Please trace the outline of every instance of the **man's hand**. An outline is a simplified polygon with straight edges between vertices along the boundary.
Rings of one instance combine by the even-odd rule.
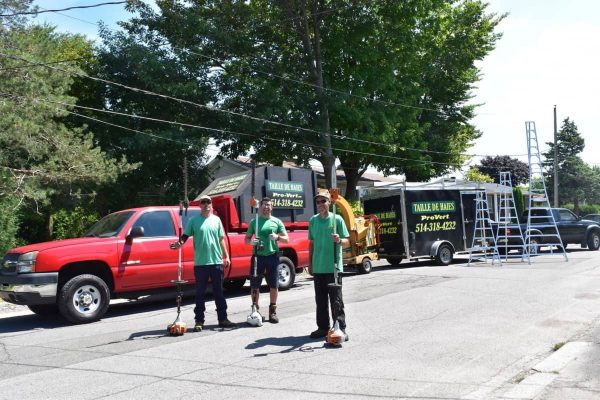
[[[230,267],[231,263],[230,259],[227,255],[224,259],[223,257],[223,264],[225,268],[226,268]]]
[[[313,269],[312,264],[309,264],[308,267],[308,271],[310,275],[313,275]]]
[[[269,234],[269,239],[272,241],[277,241],[279,239],[279,235],[276,233],[273,232]]]
[[[339,235],[337,234],[332,234],[332,239],[334,243],[340,243],[341,239]]]
[[[180,248],[182,244],[180,241],[175,241],[177,242],[174,242],[169,245],[170,249],[171,249],[175,250]]]
[[[260,240],[256,238],[252,238],[254,239],[250,239],[252,240],[250,241],[252,246],[258,246],[260,244]]]

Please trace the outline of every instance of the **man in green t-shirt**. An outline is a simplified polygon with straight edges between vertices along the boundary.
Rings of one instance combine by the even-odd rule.
[[[205,294],[209,279],[212,279],[212,286],[217,312],[219,327],[229,328],[235,326],[227,317],[227,305],[223,291],[224,269],[230,266],[230,261],[224,237],[225,233],[220,218],[212,213],[212,199],[204,194],[200,199],[201,214],[193,217],[189,220],[182,236],[179,241],[170,244],[171,249],[178,249],[191,236],[193,236],[194,252],[194,269],[196,296],[196,305],[194,309],[195,317],[194,331],[199,333],[203,330],[205,318]]]
[[[332,298],[327,284],[334,283],[334,265],[337,258],[337,266],[338,272],[343,272],[342,253],[342,248],[349,245],[349,232],[341,216],[330,213],[329,208],[331,201],[330,192],[323,191],[315,196],[315,200],[318,214],[314,215],[309,222],[308,236],[309,242],[309,272],[313,274],[315,294],[317,329],[310,334],[311,338],[326,337],[330,327],[329,314],[329,304],[333,305],[337,302],[339,309],[336,317],[341,329],[344,333],[347,341],[345,315],[341,287],[335,292],[337,298]],[[338,284],[342,284],[341,276],[338,276]],[[336,229],[334,234],[334,222]],[[336,250],[337,255],[333,257]]]
[[[265,275],[270,289],[269,321],[272,323],[278,323],[279,319],[276,313],[279,282],[279,254],[278,241],[284,243],[288,243],[289,238],[281,220],[272,216],[272,212],[273,206],[270,198],[266,197],[261,200],[259,215],[249,223],[246,235],[245,242],[256,247],[256,276],[250,270],[251,294],[252,303],[258,311],[259,305],[259,299],[260,287],[263,275]],[[258,217],[258,235],[256,232],[257,219]]]

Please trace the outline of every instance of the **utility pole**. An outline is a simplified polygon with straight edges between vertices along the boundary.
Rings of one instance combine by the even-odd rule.
[[[557,133],[557,122],[556,105],[554,105],[554,157],[553,164],[554,178],[553,187],[554,199],[553,203],[555,208],[559,208],[558,184],[558,164]]]

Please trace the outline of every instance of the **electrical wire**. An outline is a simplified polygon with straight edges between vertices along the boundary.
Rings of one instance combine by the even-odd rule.
[[[19,12],[11,14],[0,14],[0,17],[12,17],[26,15],[35,15],[50,12],[55,12],[66,11],[76,9],[83,9],[94,8],[107,5],[115,5],[127,3],[129,1],[114,1],[112,2],[106,2],[80,6],[74,6],[61,9],[45,9],[42,11],[29,11]]]
[[[262,135],[259,138],[257,135],[224,129],[207,127],[203,126],[142,116],[124,113],[116,111],[95,108],[52,100],[40,97],[35,99],[28,98],[23,96],[7,93],[0,93],[0,95],[6,95],[18,98],[36,101],[41,100],[48,103],[59,104],[66,107],[70,107],[121,116],[137,119],[173,125],[190,128],[200,129],[208,131],[221,133],[229,135],[245,136],[263,139],[284,144],[292,144],[300,146],[307,146],[316,149],[325,150],[327,147],[314,144],[293,141],[284,139],[274,138]],[[431,164],[455,167],[461,167],[462,164],[447,163],[425,160],[417,160],[408,158],[364,152],[354,150],[338,148],[331,149],[340,152],[368,156],[377,157],[396,160],[413,162],[419,164]]]
[[[197,103],[172,96],[158,93],[144,89],[135,88],[124,84],[92,76],[76,71],[70,71],[63,69],[44,63],[31,61],[19,56],[9,55],[0,52],[0,56],[18,60],[26,62],[32,65],[44,67],[75,75],[97,81],[129,90],[135,92],[175,101],[181,103],[190,105],[216,112],[220,112],[241,117],[250,119],[258,122],[271,124],[295,130],[300,130],[318,134],[319,136],[327,135],[325,132],[296,126],[240,113],[228,110],[224,110],[210,106]],[[335,134],[329,134],[330,137],[334,137],[342,140],[346,140],[373,145],[381,146],[389,148],[391,145],[386,143],[376,142]],[[405,147],[406,146],[397,146],[401,150],[410,150],[425,153],[453,155],[453,153]],[[485,157],[489,155],[471,154],[457,154],[469,157]]]

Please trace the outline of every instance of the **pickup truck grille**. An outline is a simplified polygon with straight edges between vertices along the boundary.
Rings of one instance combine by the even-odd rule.
[[[16,274],[17,270],[17,264],[20,254],[10,253],[12,254],[6,254],[4,257],[2,264],[0,266],[0,273],[3,274]]]

